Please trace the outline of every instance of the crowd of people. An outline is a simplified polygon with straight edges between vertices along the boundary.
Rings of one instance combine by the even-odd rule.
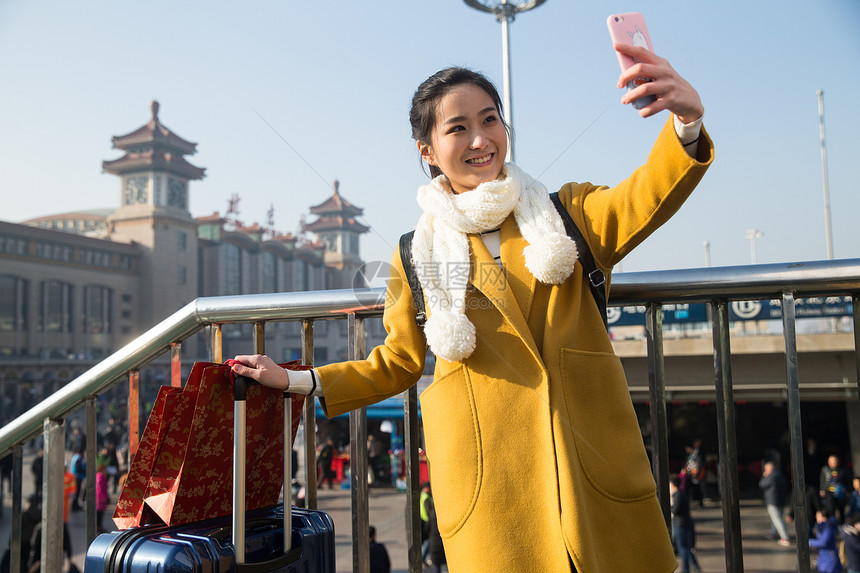
[[[96,467],[88,469],[86,461],[87,436],[79,422],[70,419],[66,434],[64,474],[63,483],[63,554],[67,562],[67,571],[74,572],[77,568],[72,561],[73,549],[69,526],[70,513],[82,511],[86,502],[87,478],[94,479],[96,522],[97,534],[108,530],[112,525],[106,524],[104,515],[109,506],[111,485],[114,494],[118,493],[122,473],[125,469],[121,462],[124,457],[118,453],[126,439],[127,431],[118,418],[111,416],[96,435]],[[21,532],[21,560],[22,572],[37,569],[41,555],[41,519],[44,482],[44,450],[39,447],[29,465],[32,482],[32,493],[28,496],[22,513]],[[12,456],[7,456],[0,461],[0,492],[6,487],[11,491]],[[10,552],[7,548],[0,562],[0,573],[10,573]],[[0,494],[0,516],[3,510],[2,497]]]
[[[816,552],[816,570],[820,573],[840,573],[846,569],[849,573],[860,573],[860,476],[852,478],[849,469],[843,465],[841,458],[833,452],[825,456],[819,448],[816,439],[808,438],[804,454],[805,507],[810,547]],[[776,460],[765,460],[759,484],[772,526],[767,538],[777,541],[781,546],[792,546],[787,521],[796,519],[793,511],[786,512],[792,493],[792,485]]]

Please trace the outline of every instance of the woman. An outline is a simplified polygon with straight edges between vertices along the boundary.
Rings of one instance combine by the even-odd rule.
[[[414,234],[412,253],[430,316],[420,328],[398,252],[394,252],[383,320],[389,337],[364,360],[327,365],[305,373],[283,371],[265,356],[237,356],[234,370],[270,386],[319,396],[327,416],[335,416],[405,391],[421,377],[427,346],[437,355],[434,382],[421,395],[425,443],[439,527],[450,571],[673,571],[676,564],[624,376],[570,240],[542,185],[505,160],[508,142],[498,93],[486,78],[468,70],[450,68],[431,76],[415,91],[410,116],[414,140],[434,179],[419,189],[418,200],[424,211]],[[700,126],[704,108],[696,91],[662,59],[644,49],[616,44],[615,49],[641,61],[619,76],[619,88],[637,76],[653,79],[622,96],[624,104],[644,95],[657,95],[656,101],[638,112],[645,118],[667,108],[673,115],[660,134],[646,164],[614,189],[570,182],[558,194],[586,239],[604,275],[681,206],[712,161],[712,144]],[[619,528],[632,521],[637,534],[618,536]]]

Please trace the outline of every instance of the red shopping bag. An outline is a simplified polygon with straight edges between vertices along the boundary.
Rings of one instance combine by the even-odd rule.
[[[230,366],[217,364],[196,363],[156,458],[143,501],[167,525],[177,525],[230,514],[232,509],[233,395]],[[283,392],[255,384],[249,388],[247,397],[246,490],[246,510],[277,504],[283,484]],[[292,440],[296,434],[304,397],[295,394],[291,403],[293,417]],[[295,362],[281,366],[291,369],[307,369]]]
[[[144,508],[143,497],[162,440],[166,432],[182,389],[169,386],[161,386],[156,398],[137,450],[130,465],[113,517],[114,522],[120,530],[139,525]]]

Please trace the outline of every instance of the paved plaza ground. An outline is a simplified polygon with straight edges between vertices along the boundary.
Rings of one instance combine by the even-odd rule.
[[[788,572],[796,571],[796,547],[782,547],[764,538],[770,525],[765,509],[759,500],[742,501],[741,516],[743,540],[744,568],[745,573]],[[385,544],[389,552],[395,573],[405,573],[407,569],[407,550],[405,538],[405,493],[392,489],[370,488],[370,523],[377,528],[378,540]],[[721,508],[718,502],[709,502],[702,508],[694,508],[693,513],[697,529],[697,555],[702,568],[706,573],[726,571]],[[352,572],[351,506],[349,489],[324,489],[319,491],[319,507],[332,515],[336,525],[337,572]],[[76,564],[83,569],[85,550],[85,516],[83,512],[71,513],[70,527]],[[11,496],[4,495],[4,510],[0,522],[0,555],[8,548],[11,507]],[[32,488],[29,466],[25,464],[25,500]],[[619,528],[636,526],[634,524],[619,524]],[[623,539],[624,533],[620,528],[619,540]],[[112,503],[117,500],[113,494]],[[428,572],[436,568],[426,568]]]

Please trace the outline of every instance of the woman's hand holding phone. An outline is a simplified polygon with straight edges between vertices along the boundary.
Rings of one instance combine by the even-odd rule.
[[[666,109],[675,114],[679,120],[686,124],[700,118],[704,111],[701,101],[696,90],[677,73],[666,60],[656,55],[642,14],[634,13],[610,15],[607,20],[609,30],[622,72],[619,77],[618,88],[626,87],[628,91],[622,98],[622,103],[632,105],[642,117],[648,117]]]
[[[704,110],[699,94],[691,85],[672,68],[668,61],[645,49],[631,45],[615,43],[614,47],[616,51],[639,61],[623,71],[619,77],[618,84],[619,89],[638,78],[647,78],[652,81],[643,82],[625,93],[621,100],[625,105],[645,96],[654,96],[655,100],[639,109],[640,117],[649,117],[665,109],[676,115],[681,122],[687,124],[702,117]]]

